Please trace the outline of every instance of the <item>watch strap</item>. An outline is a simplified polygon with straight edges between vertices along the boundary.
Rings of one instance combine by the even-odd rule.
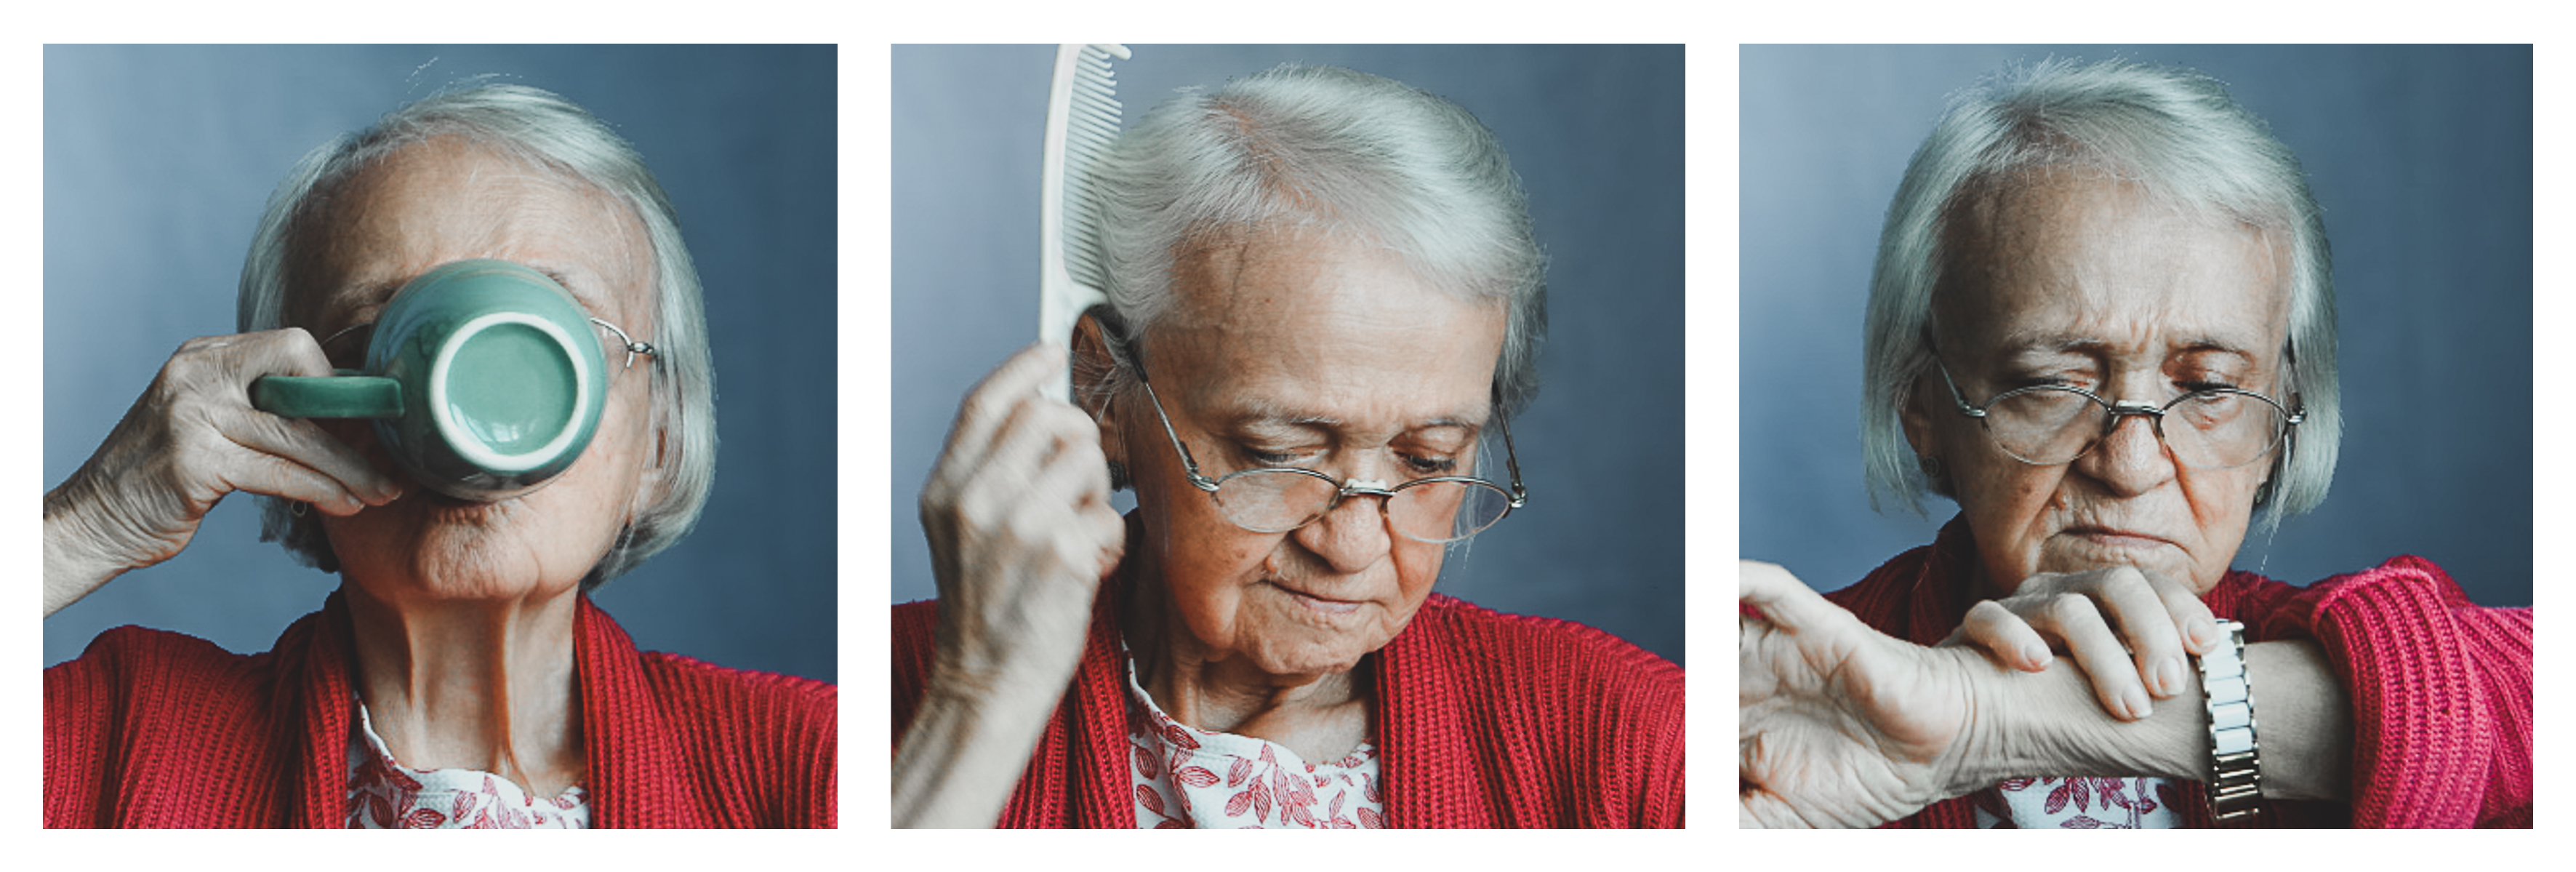
[[[2259,809],[2261,773],[2252,692],[2244,658],[2243,624],[2222,618],[2217,623],[2225,638],[2218,648],[2197,658],[2209,722],[2211,774],[2206,783],[2212,815],[2220,823],[2254,816]]]

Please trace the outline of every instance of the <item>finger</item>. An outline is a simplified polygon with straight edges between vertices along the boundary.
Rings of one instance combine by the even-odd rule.
[[[252,381],[264,376],[327,376],[335,374],[327,356],[313,335],[299,326],[232,336],[208,337],[182,347],[216,351],[226,358],[236,386],[246,390]]]
[[[1779,565],[1743,559],[1740,563],[1740,602],[1756,606],[1772,624],[1795,631],[1825,626],[1840,620],[1854,620],[1847,611],[1829,602]]]
[[[1740,792],[1739,829],[1761,829],[1780,828],[1779,820],[1794,819],[1794,815],[1779,798],[1759,789],[1748,788]]]
[[[2206,603],[2184,583],[2160,573],[2145,572],[2154,590],[2174,619],[2187,649],[2194,654],[2204,654],[2216,648],[2223,638],[2213,614]]]
[[[2053,659],[2046,639],[2023,618],[1999,602],[1987,600],[1973,606],[1950,641],[1982,649],[2004,666],[2026,672],[2043,672]]]
[[[1097,575],[1104,580],[1114,574],[1123,561],[1127,530],[1125,519],[1105,503],[1085,509],[1086,522],[1093,526],[1092,536],[1099,545],[1097,552],[1098,560]]]
[[[1106,456],[1100,449],[1097,427],[1089,419],[1067,405],[1032,400],[1012,411],[1009,422],[995,432],[981,459],[962,467],[957,473],[968,478],[965,490],[999,499],[1046,499],[1050,505],[1072,505],[1084,498],[1106,499],[1109,494]],[[1004,489],[1005,493],[993,494],[994,488]]]
[[[2087,676],[2105,710],[2120,720],[2134,720],[2146,716],[2151,710],[2150,700],[2133,663],[2091,597],[2069,592],[2045,599],[2036,614],[2024,613],[2036,629],[2056,637]]]
[[[399,497],[405,490],[399,481],[379,471],[356,450],[310,421],[285,418],[244,407],[233,414],[217,416],[216,432],[244,450],[274,456],[333,479],[351,495],[369,505],[383,505]]]
[[[230,457],[216,462],[220,467],[214,477],[222,490],[247,492],[309,504],[316,509],[335,516],[352,515],[370,505],[333,477],[298,463],[272,455],[234,447],[229,450]]]
[[[2127,646],[2145,689],[2155,698],[2169,698],[2182,690],[2186,674],[2183,640],[2175,617],[2146,575],[2132,567],[2118,567],[2104,573],[2092,588],[2099,610],[2108,614]]]
[[[961,405],[950,435],[949,448],[986,444],[995,430],[1009,421],[1018,406],[1043,400],[1038,391],[1046,379],[1062,372],[1065,364],[1065,349],[1045,343],[1036,343],[1017,352],[971,389]]]

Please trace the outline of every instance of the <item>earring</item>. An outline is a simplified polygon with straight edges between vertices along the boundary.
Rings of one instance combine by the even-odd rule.
[[[287,509],[291,516],[298,518],[304,517],[309,510],[310,503],[302,501],[293,501],[288,503]]]
[[[1922,475],[1929,490],[1933,493],[1944,496],[1952,496],[1951,484],[1947,479],[1945,467],[1939,457],[1931,455],[1918,455],[1917,462],[1918,470]]]

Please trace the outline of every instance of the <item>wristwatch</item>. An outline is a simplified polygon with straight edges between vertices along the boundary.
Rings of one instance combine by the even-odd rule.
[[[2218,648],[2198,658],[2208,716],[2211,745],[2211,776],[2206,782],[2212,815],[2221,822],[2251,817],[2257,813],[2260,796],[2259,750],[2249,678],[2244,666],[2243,624],[2222,618],[2216,622],[2226,638]]]

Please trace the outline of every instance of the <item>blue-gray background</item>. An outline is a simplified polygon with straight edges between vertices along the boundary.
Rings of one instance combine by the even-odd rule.
[[[399,105],[476,74],[553,90],[587,107],[636,145],[675,201],[702,280],[718,372],[720,445],[716,486],[696,534],[600,591],[596,599],[647,649],[673,651],[729,666],[837,680],[835,554],[836,51],[831,47],[53,47],[46,48],[44,81],[45,215],[44,473],[49,488],[82,464],[179,343],[193,336],[232,333],[238,269],[267,195],[296,159],[337,134],[364,126]],[[277,545],[258,542],[256,505],[239,495],[218,505],[188,549],[170,562],[122,577],[45,622],[45,663],[72,658],[102,629],[130,623],[202,636],[235,651],[264,651],[291,620],[318,607],[337,579],[297,565]]]
[[[1495,609],[1574,620],[1609,631],[1679,663],[1683,661],[1683,53],[1680,47],[1323,46],[1193,47],[1134,45],[1135,59],[1116,64],[1119,94],[1131,121],[1179,87],[1211,86],[1290,61],[1341,65],[1408,83],[1459,102],[1496,132],[1525,182],[1540,241],[1549,254],[1551,336],[1542,353],[1543,392],[1513,430],[1532,503],[1450,560],[1440,590]],[[961,397],[991,368],[1036,337],[1039,145],[1054,47],[895,47],[893,54],[893,377],[893,601],[936,595],[916,502]]]
[[[1862,480],[1858,433],[1863,307],[1880,224],[1906,162],[1953,92],[2014,61],[2114,57],[2197,68],[2220,79],[2299,156],[2325,213],[2340,307],[2340,370],[2346,428],[2331,496],[2317,512],[2286,520],[2274,540],[2250,535],[2235,564],[2300,585],[2412,552],[2441,563],[2481,605],[2532,604],[2532,50],[2526,46],[2468,47],[2215,46],[1833,47],[1744,46],[1741,55],[1742,554],[1782,563],[1820,590],[1844,587],[1899,551],[1926,543],[1956,508],[1938,497],[1926,501],[1927,520],[1896,509],[1873,515]]]

